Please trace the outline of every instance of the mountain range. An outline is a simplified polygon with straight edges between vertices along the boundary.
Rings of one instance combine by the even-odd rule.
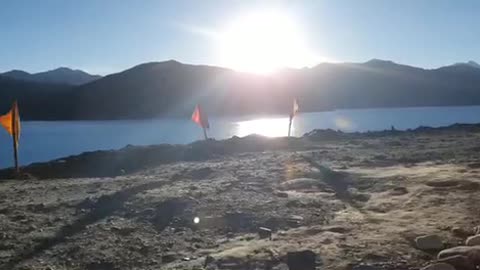
[[[134,119],[173,116],[189,116],[195,104],[202,104],[207,113],[213,115],[288,114],[294,97],[298,98],[301,110],[309,112],[336,109],[383,107],[480,105],[480,67],[476,62],[459,63],[435,69],[425,69],[377,59],[373,59],[364,63],[323,63],[311,68],[295,69],[283,69],[269,75],[262,75],[239,72],[230,69],[212,66],[183,64],[174,60],[141,64],[124,71],[93,80],[79,85],[41,82],[0,75],[0,110],[7,111],[13,99],[18,99],[23,119],[52,120],[101,119]]]
[[[32,74],[25,71],[19,70],[12,70],[4,73],[0,73],[0,76],[3,76],[19,80],[29,81],[43,83],[50,83],[72,85],[80,85],[91,82],[102,77],[98,75],[92,75],[83,71],[79,70],[74,70],[65,67],[61,67],[56,69]]]

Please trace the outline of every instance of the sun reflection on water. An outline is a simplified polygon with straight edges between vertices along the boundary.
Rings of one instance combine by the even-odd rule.
[[[289,118],[285,117],[286,118],[264,118],[246,121],[237,122],[237,135],[241,137],[246,136],[250,134],[257,134],[270,137],[274,137],[287,136],[288,128]],[[292,124],[292,135],[295,127]]]

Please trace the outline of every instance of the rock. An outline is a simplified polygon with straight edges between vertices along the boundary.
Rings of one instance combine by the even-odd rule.
[[[352,195],[351,193],[351,198],[354,200],[362,202],[366,202],[370,200],[371,196],[370,194],[362,193],[353,193]]]
[[[113,232],[115,232],[123,236],[127,236],[134,232],[135,230],[135,228],[129,227],[122,227],[114,226],[109,229]]]
[[[432,234],[430,235],[420,236],[415,239],[415,242],[418,249],[423,250],[439,250],[443,248],[443,244],[442,240],[438,235]]]
[[[316,266],[316,255],[313,251],[309,250],[302,250],[304,251],[288,252],[287,255],[287,263],[289,270],[315,270]]]
[[[301,216],[296,215],[292,215],[287,218],[287,222],[292,225],[299,225],[303,222],[304,218]]]
[[[438,260],[438,262],[445,263],[447,263],[455,267],[455,269],[460,270],[458,269],[467,270],[475,270],[476,268],[474,264],[470,261],[468,257],[460,255],[455,255],[449,257],[443,258]]]
[[[457,255],[461,255],[466,257],[475,265],[480,265],[480,246],[457,246],[459,247],[455,247],[443,250],[437,255],[438,259],[441,259]]]
[[[272,230],[268,228],[264,227],[259,227],[258,230],[258,234],[260,238],[260,239],[264,239],[267,238],[271,240],[272,240]]]
[[[341,233],[342,234],[347,232],[351,230],[350,229],[345,227],[332,225],[330,226],[326,226],[321,229],[324,231],[333,232],[337,233]]]
[[[308,178],[296,178],[298,179],[294,179],[283,182],[279,187],[283,190],[299,190],[318,189],[324,189],[328,187],[327,185],[320,180],[316,179]]]
[[[452,265],[445,263],[433,263],[435,264],[431,264],[421,269],[422,270],[456,270]]]
[[[166,254],[162,256],[162,263],[170,263],[176,260],[177,260],[177,258],[176,254]]]
[[[480,245],[480,235],[473,235],[475,236],[471,236],[467,238],[466,243],[467,246],[476,246]]]
[[[215,260],[212,256],[208,255],[205,259],[204,266],[204,268],[207,268],[208,265],[215,262]]]
[[[451,231],[455,236],[464,237],[468,236],[472,233],[460,227],[453,227],[451,230]]]
[[[394,196],[398,196],[403,195],[408,193],[408,192],[407,188],[403,187],[394,187],[390,192],[390,194]]]
[[[274,192],[274,195],[281,198],[288,198],[288,193],[284,192],[281,192],[278,191]]]
[[[476,226],[475,228],[474,226],[474,234],[476,235],[480,234],[480,226]]]

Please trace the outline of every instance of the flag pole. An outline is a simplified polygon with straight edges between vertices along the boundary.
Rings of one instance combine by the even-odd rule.
[[[14,106],[12,109],[12,124],[11,122],[12,128],[12,136],[14,155],[14,159],[15,169],[18,174],[19,172],[18,158],[17,139],[17,128],[16,121],[18,112],[16,103],[15,101]]]
[[[205,140],[208,140],[207,132],[205,127],[201,127],[203,128],[203,132],[204,134]]]
[[[288,137],[292,136],[291,135],[291,131],[292,119],[293,119],[292,115],[290,115],[289,120],[288,133]]]

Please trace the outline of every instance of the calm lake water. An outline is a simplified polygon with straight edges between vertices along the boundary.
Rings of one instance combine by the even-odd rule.
[[[41,121],[23,122],[19,153],[20,163],[25,165],[33,162],[44,161],[93,150],[121,148],[128,144],[137,145],[144,145],[164,143],[178,144],[191,142],[203,138],[202,130],[188,119],[160,119],[156,120],[120,121],[68,121],[46,122]],[[301,113],[294,120],[292,132],[293,136],[300,136],[309,131],[316,128],[328,128],[346,131],[368,131],[389,129],[392,125],[399,129],[415,128],[421,125],[434,127],[449,125],[455,123],[475,123],[480,122],[480,106],[470,106],[466,107],[430,107],[383,109],[342,110],[313,113]],[[286,136],[288,128],[288,116],[272,116],[269,117],[211,118],[209,136],[216,139],[222,139],[234,136],[244,136],[254,133],[270,136]],[[0,136],[0,167],[8,167],[13,165],[11,138],[2,130]]]

